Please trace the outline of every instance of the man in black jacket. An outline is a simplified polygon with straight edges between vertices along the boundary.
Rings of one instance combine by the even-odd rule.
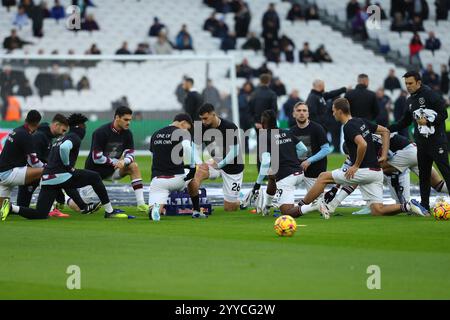
[[[276,114],[278,111],[277,100],[277,96],[275,92],[269,88],[271,81],[271,76],[268,74],[262,74],[260,77],[260,85],[252,94],[249,101],[249,113],[252,118],[252,123],[255,123],[257,142],[258,158],[257,162],[258,172],[260,167],[260,156],[261,158],[259,147],[259,131],[262,127],[260,121],[262,113],[266,110],[273,110]]]
[[[433,162],[435,162],[448,186],[450,182],[450,168],[448,156],[448,152],[447,139],[445,129],[445,120],[447,117],[446,106],[445,102],[440,95],[433,91],[427,86],[422,84],[421,77],[417,71],[406,72],[404,76],[406,87],[411,96],[407,100],[408,108],[402,118],[398,123],[391,126],[390,130],[394,132],[407,127],[412,123],[414,124],[414,138],[417,145],[417,152],[419,171],[421,202],[422,206],[429,210],[430,184],[430,179]]]
[[[344,87],[329,92],[325,92],[325,85],[324,81],[320,80],[315,80],[313,83],[313,88],[310,93],[307,99],[306,103],[309,109],[309,120],[317,122],[324,124],[327,119],[327,100],[333,99],[347,92],[347,89]]]
[[[306,101],[306,105],[308,105],[309,115],[309,119],[319,123],[323,126],[326,131],[331,133],[332,137],[333,145],[335,150],[339,150],[340,146],[340,142],[341,126],[338,122],[334,120],[331,110],[328,110],[327,100],[334,99],[347,92],[347,88],[343,87],[339,89],[328,92],[325,92],[325,85],[324,81],[320,80],[315,80],[313,83],[313,88],[310,93]]]
[[[187,114],[188,113],[194,121],[199,119],[198,110],[203,103],[203,99],[202,95],[193,88],[194,82],[195,81],[191,78],[185,78],[183,81],[183,88],[186,92],[186,96],[184,100],[183,107],[183,108]]]
[[[368,75],[364,74],[360,74],[358,77],[358,84],[354,90],[350,90],[344,97],[350,102],[351,113],[353,117],[363,118],[371,121],[375,121],[379,113],[379,109],[375,92],[368,90],[369,82]]]

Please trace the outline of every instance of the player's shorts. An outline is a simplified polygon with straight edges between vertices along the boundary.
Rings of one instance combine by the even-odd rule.
[[[383,203],[383,173],[381,169],[359,168],[353,178],[349,180],[344,176],[347,170],[337,169],[332,172],[333,178],[337,184],[344,185],[358,185],[361,191],[363,198],[363,200],[367,201],[369,205],[373,203]]]
[[[398,171],[403,172],[407,169],[413,169],[414,167],[418,167],[417,153],[417,149],[416,145],[411,143],[404,148],[395,152],[393,156],[388,160],[388,164],[389,164],[398,170]]]
[[[154,177],[150,183],[149,194],[149,205],[152,206],[156,203],[157,204],[167,204],[170,192],[175,191],[180,191],[184,190],[189,182],[184,180],[186,176],[185,174],[178,174],[180,175],[168,176],[164,176]]]
[[[313,187],[317,180],[317,178],[314,178],[304,177],[303,182],[308,192],[312,187]]]
[[[25,185],[25,181],[27,169],[26,165],[23,167],[17,167],[7,171],[0,173],[0,197],[9,198],[11,193],[12,188],[15,186]]]
[[[215,169],[209,166],[209,179],[215,179],[221,176],[223,180],[223,188],[224,200],[228,202],[240,202],[240,196],[239,196],[242,183],[243,179],[243,172],[236,174],[229,174],[220,169]]]
[[[295,191],[300,184],[304,181],[304,174],[299,172],[290,175],[286,177],[281,180],[277,181],[277,194],[278,198],[277,202],[279,206],[287,204],[295,204]]]

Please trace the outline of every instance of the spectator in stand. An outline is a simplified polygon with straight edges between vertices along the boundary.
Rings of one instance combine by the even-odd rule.
[[[22,112],[19,100],[14,96],[9,96],[7,100],[7,104],[6,113],[4,119],[6,121],[21,121]]]
[[[216,17],[216,12],[213,12],[207,20],[205,20],[205,22],[203,26],[203,30],[208,31],[212,33],[214,33],[219,24],[219,22]]]
[[[279,45],[281,53],[284,54],[286,62],[294,62],[294,54],[295,46],[294,42],[290,38],[285,35],[284,35],[280,38],[279,43]]]
[[[244,50],[251,50],[258,51],[262,49],[262,46],[260,40],[257,38],[255,33],[254,32],[250,32],[249,36],[248,36],[246,41],[242,46],[241,48]]]
[[[322,45],[316,50],[315,57],[315,61],[319,62],[320,63],[324,62],[329,63],[333,62],[332,58],[326,50],[324,45]]]
[[[152,26],[150,28],[148,35],[151,37],[157,37],[162,30],[163,29],[165,28],[165,25],[161,23],[160,22],[158,17],[154,17],[154,21]]]
[[[434,51],[439,50],[441,47],[441,43],[440,39],[436,38],[435,33],[431,31],[430,31],[428,35],[429,35],[428,39],[426,41],[425,45],[425,49],[430,50],[434,53]]]
[[[267,49],[265,55],[268,62],[272,62],[277,63],[277,64],[281,62],[281,52],[279,46],[277,46],[279,45],[271,47],[268,51]]]
[[[115,54],[118,55],[127,55],[131,54],[131,53],[128,48],[128,42],[124,41],[126,42],[123,42],[122,46],[117,50]]]
[[[235,23],[235,33],[237,38],[244,38],[247,36],[251,19],[251,15],[249,10],[246,4],[242,1],[239,4],[239,9],[236,13],[234,17]]]
[[[409,20],[411,20],[415,17],[419,17],[422,21],[428,19],[429,15],[429,8],[428,4],[426,0],[404,0],[404,9],[407,14]]]
[[[351,26],[353,35],[357,35],[358,36],[364,41],[368,39],[368,35],[366,27],[366,21],[368,17],[366,12],[361,10],[358,10],[358,11],[354,17],[351,21]]]
[[[61,19],[65,18],[65,8],[60,4],[60,0],[55,0],[54,6],[52,8],[50,14],[51,18],[52,18],[58,21]]]
[[[379,88],[376,93],[377,100],[379,111],[378,115],[376,119],[376,123],[379,125],[386,127],[389,125],[389,115],[391,112],[391,100],[386,94],[385,96],[384,90],[383,88]]]
[[[358,1],[356,0],[350,0],[347,5],[346,10],[347,21],[350,22],[351,22],[360,11],[360,5]]]
[[[246,81],[240,90],[238,96],[239,113],[240,119],[240,127],[245,131],[251,128],[252,128],[253,125],[249,119],[250,119],[249,110],[249,103],[250,97],[253,91],[254,91],[254,87],[252,83],[250,81]]]
[[[277,11],[276,13],[275,5],[274,3],[270,3],[268,9],[264,14],[262,20],[262,25],[263,31],[262,36],[266,39],[270,33],[274,39],[278,39],[278,34],[280,27],[280,21]]]
[[[81,24],[81,29],[83,30],[93,32],[91,31],[96,31],[100,30],[99,26],[94,17],[93,14],[88,14],[85,20]]]
[[[390,30],[392,31],[399,32],[403,32],[408,30],[409,28],[408,24],[402,13],[403,12],[395,12],[393,21],[392,22]]]
[[[158,36],[158,39],[154,46],[155,55],[156,54],[164,54],[168,55],[172,54],[172,46],[168,40],[166,34],[164,30],[162,30]]]
[[[25,80],[25,82],[24,84],[19,86],[19,89],[17,93],[18,96],[21,96],[25,98],[33,95],[33,91],[30,84],[29,80]]]
[[[280,79],[281,78],[275,77],[272,82],[270,86],[270,89],[276,93],[277,97],[280,97],[286,95],[287,93],[285,86]]]
[[[272,70],[271,70],[267,67],[267,63],[265,62],[263,62],[261,66],[254,71],[254,75],[255,77],[259,77],[264,74],[269,74],[271,77],[273,74]]]
[[[32,42],[24,41],[19,36],[18,38],[16,29],[12,29],[11,32],[10,36],[6,37],[4,40],[3,44],[3,48],[7,50],[7,52],[11,52],[16,49],[22,49],[23,46],[29,44],[33,44]]]
[[[4,65],[3,70],[0,74],[0,105],[4,105],[1,113],[3,118],[4,118],[4,114],[6,111],[6,107],[8,102],[7,99],[9,96],[13,94],[14,89],[18,84],[18,83],[17,79],[13,76],[12,67],[9,65]]]
[[[101,53],[100,49],[99,49],[95,43],[93,44],[92,44],[90,48],[84,53],[87,55],[100,55]]]
[[[139,43],[136,50],[135,50],[134,54],[137,55],[147,55],[152,54],[152,52],[148,43]]]
[[[236,71],[237,77],[249,79],[253,77],[255,71],[249,64],[248,60],[245,58],[244,58],[241,64],[236,66]]]
[[[414,63],[416,64],[420,63],[420,59],[419,54],[422,49],[423,49],[423,45],[421,39],[420,40],[420,35],[416,32],[411,40],[409,47],[410,51],[410,63]]]
[[[310,5],[307,10],[305,15],[305,19],[306,21],[313,20],[319,20],[318,8],[316,4],[312,4],[314,5]]]
[[[414,32],[420,32],[425,31],[422,20],[419,16],[415,16],[412,21],[409,27],[409,31]]]
[[[2,6],[6,7],[8,13],[9,11],[10,13],[10,7],[16,6],[16,0],[2,0]]]
[[[299,61],[302,63],[306,63],[304,64],[315,62],[315,60],[314,53],[310,50],[309,43],[307,42],[305,42],[303,46],[303,48],[299,53]]]
[[[448,18],[448,13],[450,9],[450,1],[448,0],[435,0],[436,18],[436,20],[447,20]]]
[[[449,92],[449,74],[447,66],[444,64],[442,64],[441,67],[441,78],[440,91],[443,93],[441,94],[447,95]]]
[[[432,64],[428,64],[425,71],[422,74],[422,83],[432,88],[433,90],[438,91],[440,90],[440,79],[438,74],[434,71],[433,66]]]
[[[266,33],[265,37],[264,38],[264,54],[268,60],[276,62],[280,61],[279,60],[279,40],[277,36],[273,33]],[[274,58],[274,54],[278,54],[278,58]]]
[[[187,30],[187,25],[183,24],[181,29],[177,35],[176,38],[176,46],[178,50],[193,50],[193,43],[192,38],[188,31]]]
[[[404,90],[402,90],[399,97],[397,99],[394,104],[394,109],[393,113],[394,117],[394,121],[397,123],[404,115],[408,108],[407,101],[408,92]],[[409,138],[408,130],[409,129],[405,128],[398,132],[399,134]]]
[[[77,84],[77,90],[79,91],[86,90],[90,90],[90,83],[87,77],[85,76],[83,76],[79,81]]]
[[[213,30],[212,36],[216,38],[223,38],[228,34],[229,30],[229,29],[225,22],[223,17],[218,20],[218,24],[214,31]]]
[[[387,77],[384,82],[384,89],[387,90],[393,91],[394,90],[403,88],[401,86],[400,80],[396,77],[394,69],[390,69]]]
[[[202,93],[203,101],[205,103],[210,103],[216,107],[218,109],[222,108],[221,107],[221,98],[219,90],[214,86],[212,81],[211,79],[207,79],[207,85],[205,89],[204,89]]]
[[[47,1],[42,0],[40,5],[41,5],[43,12],[44,17],[45,19],[47,18],[51,18],[51,13],[49,9],[48,10],[48,5]]]
[[[217,0],[215,6],[215,8],[217,12],[225,14],[231,12],[231,8],[228,0]]]
[[[222,39],[220,49],[226,52],[229,50],[235,50],[236,48],[236,34],[232,32],[230,32],[223,38]]]
[[[25,11],[30,18],[32,18],[33,10],[33,9],[35,5],[33,2],[33,0],[21,0],[19,4],[25,7]]]
[[[289,96],[288,100],[283,104],[283,109],[284,113],[288,119],[288,123],[289,127],[290,127],[294,126],[296,122],[293,116],[293,108],[297,103],[301,101],[298,90],[294,89]]]
[[[288,13],[286,19],[292,21],[292,22],[302,20],[305,18],[301,5],[297,3],[293,3],[291,8]]]
[[[40,5],[34,5],[31,0],[29,8],[29,11],[27,11],[27,7],[25,7],[25,10],[29,16],[32,20],[32,26],[33,36],[36,37],[43,37],[43,26],[45,15],[45,8],[42,2]],[[24,0],[23,4],[24,6],[26,2]]]
[[[28,16],[25,11],[25,9],[22,5],[17,8],[17,12],[15,16],[13,21],[13,25],[17,26],[20,30],[21,29],[29,24],[29,20]]]
[[[71,78],[70,74],[66,73],[62,74],[61,75],[61,81],[60,79],[61,85],[61,90],[67,90],[74,89],[73,82],[72,78]]]
[[[34,84],[38,91],[39,96],[42,98],[42,97],[50,95],[54,87],[54,79],[53,75],[42,68],[35,79]]]

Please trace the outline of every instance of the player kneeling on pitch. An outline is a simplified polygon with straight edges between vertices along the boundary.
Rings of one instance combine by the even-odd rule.
[[[262,113],[261,120],[262,127],[266,132],[261,131],[260,136],[267,132],[267,137],[266,151],[262,153],[262,158],[260,170],[257,181],[252,189],[245,199],[251,203],[257,196],[257,212],[261,212],[265,216],[269,214],[274,196],[278,191],[279,197],[278,202],[280,210],[283,215],[295,213],[295,202],[294,193],[296,189],[303,181],[305,177],[302,169],[300,159],[303,159],[307,151],[306,146],[293,135],[292,131],[280,129],[277,128],[277,118],[274,110],[267,110]],[[269,176],[267,190],[264,195],[259,194],[260,186],[265,176]],[[260,144],[261,148],[266,147]]]
[[[191,197],[197,195],[202,181],[222,177],[223,181],[224,211],[235,211],[239,209],[240,201],[240,191],[242,183],[244,167],[240,143],[239,131],[237,126],[233,123],[225,119],[220,118],[216,113],[213,104],[205,103],[199,110],[199,115],[202,122],[202,133],[203,141],[200,141],[205,144],[208,151],[212,158],[209,163],[203,163],[199,166],[194,178],[188,189]],[[194,139],[195,144],[200,147],[199,142]]]
[[[372,215],[394,215],[403,212],[409,212],[424,216],[428,214],[426,209],[419,204],[416,200],[412,200],[403,204],[383,205],[383,173],[378,162],[386,161],[389,148],[390,133],[387,128],[373,124],[365,119],[357,118],[352,118],[350,111],[350,106],[348,100],[344,98],[339,98],[334,103],[332,108],[335,119],[343,125],[344,139],[349,151],[350,160],[353,165],[346,170],[338,169],[331,172],[325,172],[321,174],[313,187],[307,194],[304,199],[300,201],[299,206],[293,216],[296,217],[313,210],[310,204],[321,195],[328,184],[339,184],[345,186],[357,185],[360,187],[364,200],[368,202]],[[375,133],[380,135],[382,139],[382,149],[381,156],[378,158],[375,146],[372,137]],[[324,218],[329,219],[330,213],[323,200],[320,206],[320,210]]]
[[[152,135],[150,145],[150,151],[153,157],[152,168],[152,178],[149,191],[150,218],[155,221],[159,221],[165,205],[171,191],[183,191],[187,186],[189,190],[196,171],[195,163],[193,160],[193,151],[189,131],[193,126],[192,118],[188,114],[184,113],[175,116],[172,124],[159,130]],[[209,217],[200,211],[198,190],[191,198],[193,205],[193,211],[192,218],[206,218]],[[186,176],[183,159],[188,159],[190,171]]]
[[[83,187],[91,184],[98,195],[105,209],[105,218],[129,218],[125,215],[113,214],[113,210],[104,185],[99,174],[95,172],[87,170],[78,170],[74,169],[75,164],[77,159],[81,142],[85,135],[86,129],[85,123],[87,119],[83,114],[72,114],[68,119],[70,130],[66,136],[59,139],[54,143],[49,155],[48,162],[42,175],[41,188],[38,198],[36,209],[11,205],[8,200],[5,200],[0,212],[3,222],[7,217],[11,210],[21,216],[28,219],[46,219],[59,192],[63,189],[69,194],[75,189]]]

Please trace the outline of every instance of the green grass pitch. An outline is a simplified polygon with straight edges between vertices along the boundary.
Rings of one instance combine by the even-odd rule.
[[[125,211],[138,217],[133,220],[104,220],[101,210],[92,216],[84,216],[67,211],[73,215],[67,219],[51,219],[43,221],[29,221],[13,215],[4,223],[0,223],[0,259],[2,266],[0,277],[0,299],[245,299],[450,299],[450,277],[447,270],[450,263],[450,221],[436,221],[431,218],[410,217],[404,215],[389,217],[351,216],[352,209],[337,210],[342,215],[323,221],[316,212],[296,220],[300,227],[293,238],[281,238],[275,235],[273,228],[274,217],[263,217],[244,211],[228,213],[217,207],[208,220],[194,220],[189,217],[163,217],[159,223],[149,221],[146,216],[137,214],[131,206]],[[69,276],[66,272],[69,265],[78,265],[81,271],[81,290],[70,290],[65,286]],[[369,276],[367,270],[372,264],[380,267],[381,289],[369,290],[367,284]],[[145,163],[140,163],[146,175]]]

